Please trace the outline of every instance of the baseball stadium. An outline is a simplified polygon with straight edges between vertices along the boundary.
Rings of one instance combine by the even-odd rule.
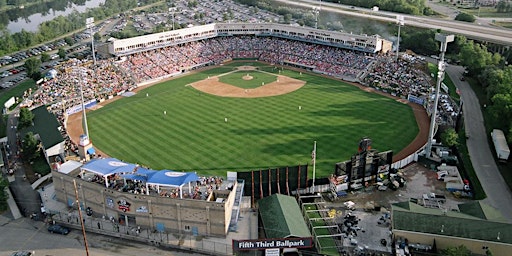
[[[56,164],[52,174],[58,199],[72,206],[74,201],[73,182],[77,176],[83,202],[95,212],[129,224],[183,232],[193,232],[209,236],[224,236],[235,229],[242,196],[252,196],[251,206],[257,199],[277,193],[290,195],[310,186],[313,178],[329,178],[334,175],[336,163],[349,159],[357,152],[358,142],[364,137],[372,137],[374,148],[393,151],[393,165],[400,167],[426,144],[429,120],[426,113],[428,85],[417,84],[413,90],[399,83],[376,82],[375,77],[385,78],[376,71],[387,67],[379,65],[382,59],[389,58],[390,42],[377,36],[359,35],[278,24],[231,23],[227,24],[212,24],[119,40],[113,40],[97,48],[102,60],[71,60],[58,67],[59,76],[41,86],[67,85],[74,91],[69,98],[36,94],[31,104],[45,103],[64,125],[65,141],[56,155],[47,155],[51,162],[70,158],[65,152],[70,151],[80,155],[81,163],[76,165]],[[86,110],[82,112],[79,90]],[[166,174],[156,178],[158,171]],[[416,103],[408,101],[412,96]]]

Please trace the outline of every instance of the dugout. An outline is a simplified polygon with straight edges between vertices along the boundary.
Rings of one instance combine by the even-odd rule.
[[[274,194],[258,201],[259,217],[259,226],[263,228],[260,229],[260,237],[267,239],[290,238],[310,238],[311,234],[305,222],[298,204],[294,197],[278,194]],[[281,253],[293,252],[297,251],[297,248],[282,248]]]

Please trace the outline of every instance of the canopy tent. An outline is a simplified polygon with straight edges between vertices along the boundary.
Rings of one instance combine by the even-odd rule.
[[[91,148],[87,149],[87,153],[90,155],[94,155],[95,154],[95,150],[92,146]]]
[[[182,198],[182,186],[189,183],[189,193],[191,193],[191,188],[190,183],[199,180],[199,178],[196,173],[190,172],[179,172],[168,170],[163,170],[159,171],[147,169],[134,164],[126,163],[114,158],[106,158],[104,159],[94,159],[81,167],[81,175],[83,179],[85,171],[103,176],[105,180],[105,186],[109,188],[108,180],[108,176],[118,174],[125,179],[141,181],[146,183],[146,190],[149,195],[149,185],[155,185],[160,193],[160,186],[180,188],[180,198]]]
[[[191,189],[190,182],[200,180],[196,173],[190,172],[179,172],[168,170],[161,170],[151,175],[147,181],[146,185],[156,185],[159,193],[160,186],[171,187],[175,187],[180,188],[180,199],[183,195],[182,189],[183,185],[189,183],[189,193],[191,193]]]
[[[148,178],[156,172],[158,171],[151,170],[141,167],[137,167],[134,169],[130,171],[132,172],[126,172],[122,174],[121,173],[121,177],[126,178],[124,179],[135,180],[140,181],[147,182]]]
[[[84,170],[86,171],[100,175],[104,178],[106,187],[109,187],[108,180],[108,176],[119,173],[123,173],[132,172],[138,165],[125,163],[117,159],[113,158],[106,158],[104,159],[94,159],[82,166],[82,170],[81,175],[83,179]]]

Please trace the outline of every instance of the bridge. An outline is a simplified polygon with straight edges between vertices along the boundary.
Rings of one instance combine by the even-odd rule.
[[[416,16],[383,11],[374,11],[370,9],[337,4],[333,3],[311,0],[277,0],[275,1],[307,8],[318,8],[321,4],[321,9],[325,11],[337,13],[344,15],[376,20],[384,22],[393,23],[397,23],[397,15],[403,16],[405,25],[423,28],[434,29],[440,29],[444,32],[463,35],[470,39],[497,44],[507,47],[512,46],[512,29],[505,28],[479,23],[471,23],[459,21],[449,20],[434,17]]]

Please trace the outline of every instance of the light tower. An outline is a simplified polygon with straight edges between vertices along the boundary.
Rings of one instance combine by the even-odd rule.
[[[438,63],[438,70],[437,81],[435,91],[435,96],[433,109],[431,115],[431,120],[429,134],[428,143],[426,149],[426,156],[428,159],[431,155],[431,151],[433,142],[434,133],[436,122],[437,109],[438,105],[440,89],[440,86],[444,77],[444,72],[446,66],[444,62],[444,57],[448,43],[454,41],[454,35],[450,35],[436,34],[435,39],[440,42],[440,55]]]
[[[317,6],[313,7],[313,13],[315,16],[315,29],[319,28],[318,27],[318,23],[320,8],[321,10],[320,6],[316,7]]]
[[[177,10],[177,8],[175,7],[170,7],[168,10],[171,15],[172,13],[172,30],[176,29],[175,28],[175,14]]]
[[[398,62],[399,48],[400,40],[400,36],[401,26],[405,25],[404,24],[404,16],[402,15],[397,15],[396,17],[396,21],[398,25],[398,37],[397,41],[396,58],[396,62]]]
[[[78,148],[80,159],[87,161],[90,160],[90,155],[95,153],[92,143],[89,139],[89,134],[86,113],[86,109],[84,100],[83,85],[86,81],[85,74],[86,76],[86,71],[84,67],[80,67],[76,69],[75,68],[74,72],[78,77],[78,82],[80,85],[81,102],[82,114],[82,120],[83,124],[84,134],[80,135],[79,139]]]
[[[94,17],[90,17],[86,19],[86,28],[90,30],[91,38],[91,43],[92,53],[94,65],[96,65],[95,51],[94,46],[94,36],[92,28],[93,28],[94,24]]]

